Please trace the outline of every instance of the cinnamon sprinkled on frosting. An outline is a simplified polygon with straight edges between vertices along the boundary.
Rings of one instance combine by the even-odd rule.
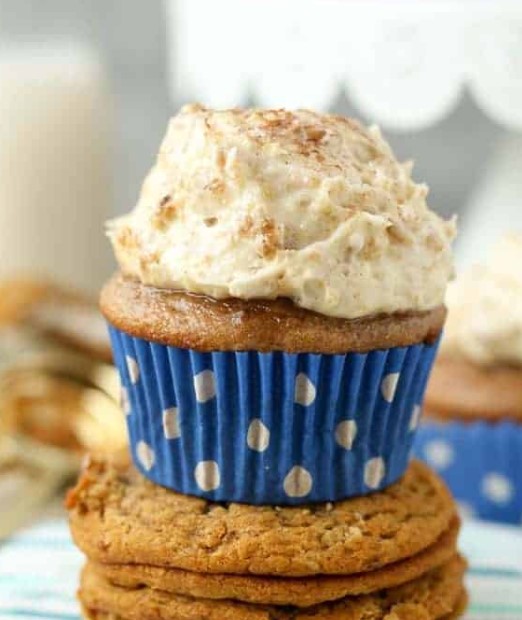
[[[427,310],[441,304],[453,269],[450,244],[454,234],[454,222],[444,222],[426,206],[427,187],[411,181],[411,163],[400,164],[376,128],[367,129],[352,119],[304,110],[210,110],[198,105],[185,106],[171,121],[156,163],[146,179],[136,208],[129,214],[110,223],[109,234],[123,272],[139,279],[144,284],[205,294],[217,298],[236,297],[244,299],[288,297],[300,306],[326,315],[348,318],[410,310]]]

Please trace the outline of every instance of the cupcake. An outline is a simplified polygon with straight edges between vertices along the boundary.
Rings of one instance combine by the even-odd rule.
[[[447,298],[449,311],[448,323],[442,345],[426,394],[426,413],[429,418],[420,431],[416,448],[418,454],[429,461],[445,478],[465,510],[485,519],[520,523],[522,516],[522,271],[522,234],[512,234],[498,241],[488,264],[475,268],[450,285]]]
[[[213,500],[279,505],[339,500],[390,486],[405,471],[426,383],[445,316],[444,295],[452,270],[451,242],[455,223],[442,221],[426,204],[427,187],[412,182],[410,164],[400,164],[378,131],[342,117],[301,110],[212,110],[191,104],[173,118],[134,211],[109,223],[108,231],[120,269],[102,290],[101,309],[109,323],[115,359],[120,371],[133,457],[139,470],[152,481],[175,490]]]

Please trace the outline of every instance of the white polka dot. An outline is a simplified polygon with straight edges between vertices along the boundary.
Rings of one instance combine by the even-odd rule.
[[[263,452],[268,448],[270,439],[270,432],[260,419],[255,419],[250,422],[247,434],[247,444],[251,449],[259,452]]]
[[[312,488],[313,480],[311,474],[304,468],[300,466],[293,466],[283,481],[284,490],[287,496],[297,498],[304,497],[309,494]]]
[[[204,370],[194,376],[194,386],[197,402],[204,403],[215,397],[216,393],[216,389],[214,372],[211,370]]]
[[[335,437],[336,441],[339,445],[347,450],[351,449],[355,438],[357,433],[357,426],[355,420],[346,420],[339,423],[336,428],[335,433]]]
[[[142,466],[146,471],[150,471],[153,466],[155,462],[155,454],[152,448],[148,444],[143,441],[139,441],[136,447],[136,452],[138,460]]]
[[[217,489],[220,485],[220,473],[218,464],[214,461],[202,461],[197,464],[194,473],[196,482],[203,491],[211,491]]]
[[[497,504],[505,504],[509,503],[513,496],[514,490],[511,481],[507,478],[504,475],[492,472],[485,475],[482,481],[481,489],[484,496],[491,501]]]
[[[163,419],[163,426],[164,434],[166,439],[174,439],[179,438],[181,434],[178,416],[178,408],[173,407],[163,411],[162,417]]]
[[[376,457],[367,461],[364,472],[364,483],[371,489],[378,489],[385,475],[386,471],[384,460],[380,457]]]
[[[418,426],[422,413],[422,409],[420,405],[415,405],[413,409],[412,415],[410,420],[409,429],[411,431],[415,430]]]
[[[400,374],[396,372],[397,373],[391,373],[385,376],[381,384],[381,393],[384,400],[390,403],[392,402],[395,396]]]
[[[121,408],[125,415],[130,415],[131,411],[131,406],[128,391],[124,386],[121,386],[120,393],[120,404]]]
[[[316,387],[311,381],[305,373],[300,373],[296,376],[295,383],[295,389],[294,398],[296,403],[305,406],[310,406],[315,401],[316,395]]]
[[[126,362],[129,376],[132,384],[136,384],[138,382],[140,374],[139,367],[136,359],[131,356],[127,355],[126,358]]]
[[[475,511],[471,505],[466,502],[458,501],[457,506],[458,512],[461,518],[467,520],[471,519],[475,517]]]
[[[454,461],[455,456],[453,448],[450,444],[443,440],[432,440],[425,445],[424,452],[426,459],[431,466],[438,470],[443,470],[449,467]]]

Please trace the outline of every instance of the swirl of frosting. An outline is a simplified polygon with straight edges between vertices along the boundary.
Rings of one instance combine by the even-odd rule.
[[[288,297],[297,305],[328,316],[353,318],[382,313],[429,310],[443,303],[446,286],[453,273],[451,245],[456,225],[441,219],[426,206],[427,186],[412,182],[410,163],[400,164],[376,128],[367,129],[351,119],[304,110],[210,110],[198,105],[189,105],[171,120],[156,162],[144,183],[138,204],[132,212],[109,223],[108,232],[122,271],[147,285],[189,291],[220,299],[230,297],[245,299]]]
[[[485,365],[505,364],[522,365],[522,269],[522,233],[504,236],[496,245],[488,264],[475,267],[451,284],[448,289],[447,302],[449,313],[441,350],[443,354],[461,356],[475,363]]]

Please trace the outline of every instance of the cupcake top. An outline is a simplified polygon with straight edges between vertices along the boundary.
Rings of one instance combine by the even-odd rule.
[[[497,244],[487,265],[477,266],[451,284],[448,290],[447,301],[449,312],[445,335],[442,345],[443,354],[464,357],[477,364],[490,365],[522,365],[522,271],[520,267],[522,263],[522,233],[505,236]]]
[[[288,297],[298,306],[329,316],[349,319],[377,314],[429,310],[443,303],[446,286],[453,272],[450,244],[455,232],[454,221],[444,222],[426,204],[427,186],[412,182],[410,163],[400,164],[376,128],[367,129],[350,119],[303,110],[210,110],[195,104],[183,108],[171,121],[156,162],[145,181],[138,204],[130,214],[110,222],[108,231],[122,272],[144,284],[202,294],[218,299],[233,297],[245,300]]]

